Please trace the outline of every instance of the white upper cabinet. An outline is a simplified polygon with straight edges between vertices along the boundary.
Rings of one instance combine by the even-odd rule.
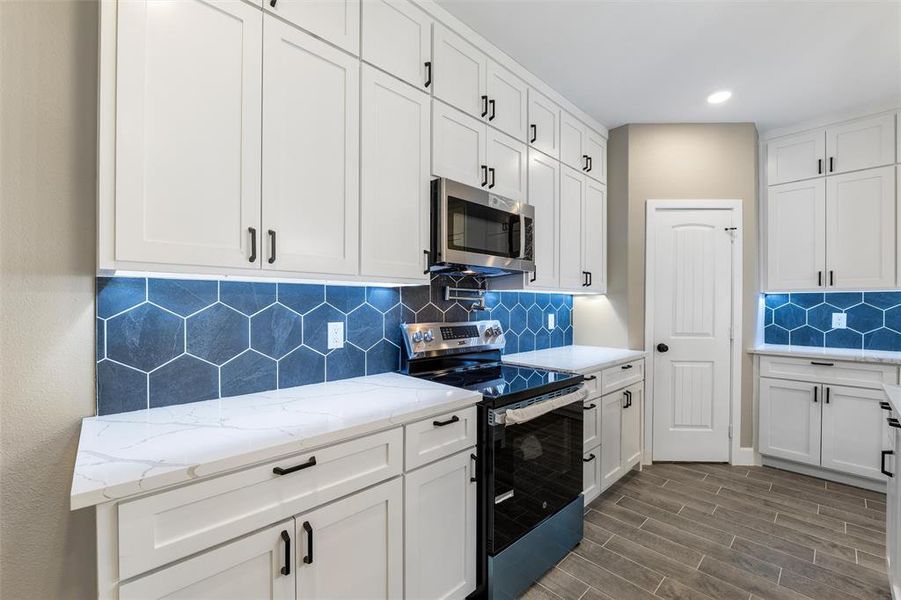
[[[535,239],[534,246],[536,271],[531,275],[529,286],[556,288],[559,284],[559,219],[560,163],[534,150],[529,150],[528,183],[528,203],[535,208]]]
[[[277,15],[291,23],[353,54],[359,54],[360,24],[360,0],[264,0],[262,4],[265,10]]]
[[[599,134],[587,128],[585,153],[588,157],[588,167],[585,173],[590,177],[606,185],[607,167],[607,140]]]
[[[774,139],[767,142],[767,185],[772,185],[816,177],[825,174],[826,170],[825,157],[826,153],[825,130],[819,129],[794,135]]]
[[[522,142],[526,139],[527,119],[527,86],[523,81],[504,68],[489,60],[487,70],[487,93],[489,100],[489,110],[487,118],[490,124],[511,136]]]
[[[265,22],[264,67],[263,154],[263,269],[307,273],[356,274],[358,270],[359,210],[359,61],[336,49],[268,15]]]
[[[262,12],[240,1],[185,0],[164,2],[145,1],[119,2],[117,26],[115,172],[115,261],[259,269],[259,259],[251,244],[251,228],[259,239],[260,217],[260,185]],[[201,39],[204,51],[197,51]]]
[[[488,127],[486,138],[487,142],[486,155],[489,175],[487,189],[498,195],[518,201],[526,201],[527,167],[527,147],[525,143]]]
[[[488,178],[486,159],[486,145],[487,129],[484,123],[457,110],[441,102],[433,101],[432,114],[432,174],[438,177],[445,177],[475,187],[487,186]]]
[[[829,274],[827,285],[831,288],[858,289],[891,288],[895,281],[896,238],[895,175],[893,167],[884,167],[826,178],[826,256]]]
[[[606,215],[607,195],[606,186],[590,179],[586,179],[582,240],[583,238],[583,247],[582,270],[588,273],[588,280],[587,291],[602,293],[606,293]]]
[[[587,147],[587,132],[585,126],[574,117],[565,111],[561,111],[560,138],[560,160],[567,166],[583,171],[587,169],[586,151]]]
[[[433,37],[433,94],[438,98],[474,117],[486,118],[488,114],[487,79],[488,60],[484,54],[461,37],[440,25],[435,23]]]
[[[788,291],[820,288],[826,285],[826,185],[823,178],[768,187],[767,208],[767,289],[773,291],[783,290]]]
[[[583,291],[587,280],[582,267],[582,238],[586,185],[586,178],[578,172],[563,166],[560,176],[560,258],[559,262],[560,288],[579,291]]]
[[[361,271],[363,275],[427,282],[425,252],[429,246],[430,176],[430,97],[371,67],[364,66],[362,74],[362,125],[361,190]]]
[[[829,174],[846,172],[892,164],[895,159],[895,114],[885,114],[851,121],[826,128],[826,144],[827,170]]]
[[[529,88],[528,95],[528,141],[532,147],[556,159],[560,159],[560,108],[545,96],[533,88]]]
[[[367,0],[362,3],[362,59],[421,89],[428,89],[431,84],[431,50],[432,20],[427,14],[408,0]]]

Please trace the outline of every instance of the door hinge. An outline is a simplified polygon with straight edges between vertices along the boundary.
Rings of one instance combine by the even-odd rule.
[[[733,426],[730,424],[728,428],[728,436],[730,440],[733,438]]]

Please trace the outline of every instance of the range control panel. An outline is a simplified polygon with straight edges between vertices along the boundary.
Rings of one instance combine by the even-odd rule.
[[[455,353],[463,351],[503,349],[505,341],[503,330],[498,320],[486,320],[482,321],[449,323],[431,323],[401,324],[406,347],[409,358]]]

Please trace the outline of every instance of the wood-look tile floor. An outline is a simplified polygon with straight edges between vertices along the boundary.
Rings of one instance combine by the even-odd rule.
[[[583,542],[523,596],[530,600],[624,600],[661,598],[695,600],[819,600],[848,599],[869,600],[890,598],[885,562],[885,498],[883,494],[766,467],[736,467],[720,464],[688,463],[660,463],[629,474],[589,505],[585,518]]]

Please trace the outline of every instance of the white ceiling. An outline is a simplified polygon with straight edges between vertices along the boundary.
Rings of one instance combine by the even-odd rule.
[[[842,112],[901,102],[901,0],[873,2],[840,2],[779,0],[762,2],[708,1],[699,2],[567,0],[437,0],[445,8],[607,127],[639,122],[756,122],[763,131]],[[708,105],[706,95],[721,89],[733,90],[733,98],[722,105]]]

